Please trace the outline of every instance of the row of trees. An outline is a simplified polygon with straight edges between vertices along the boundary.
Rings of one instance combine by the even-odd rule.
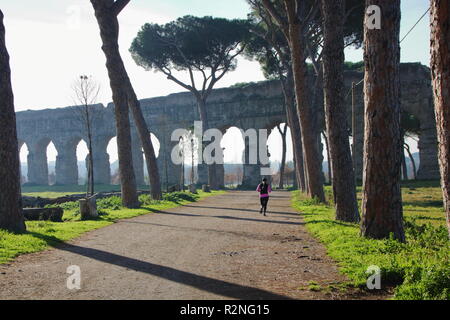
[[[253,21],[253,37],[247,49],[247,54],[258,59],[267,75],[281,80],[285,96],[288,122],[292,130],[293,140],[302,141],[301,146],[294,145],[294,156],[297,166],[297,176],[300,187],[312,197],[325,202],[317,142],[320,133],[314,131],[318,126],[314,114],[320,113],[320,105],[323,100],[326,125],[326,132],[337,220],[358,222],[360,218],[357,206],[354,170],[349,143],[344,104],[344,48],[349,45],[364,45],[364,83],[365,123],[362,213],[361,234],[372,238],[385,238],[392,234],[400,241],[405,241],[403,226],[400,181],[403,157],[404,133],[401,128],[400,85],[399,67],[400,63],[399,33],[400,29],[400,0],[369,0],[363,1],[341,0],[330,1],[286,0],[248,0],[253,10],[250,17]],[[439,143],[439,157],[447,221],[449,213],[449,142],[449,90],[450,82],[448,70],[444,68],[450,56],[448,51],[449,27],[448,23],[449,5],[447,1],[432,0],[431,31],[432,70]],[[371,8],[376,5],[381,11],[381,29],[374,27],[373,19],[379,19]],[[323,98],[317,89],[323,83]],[[308,87],[310,78],[314,79],[314,87]],[[312,68],[308,68],[307,59],[312,63]]]
[[[253,37],[246,53],[258,59],[267,75],[280,79],[284,91],[288,123],[291,128],[298,183],[301,189],[313,197],[325,202],[319,146],[320,132],[317,132],[321,102],[325,101],[326,134],[330,158],[337,220],[359,222],[359,215],[357,206],[355,182],[348,136],[343,88],[344,46],[361,44],[362,24],[364,5],[359,1],[305,1],[285,0],[281,1],[259,0],[248,0],[253,10],[251,17],[253,21]],[[306,60],[312,61],[312,68],[308,68]],[[319,89],[323,85],[324,91],[323,96]],[[309,87],[312,78],[314,85]]]
[[[235,68],[237,55],[244,52],[260,61],[266,75],[280,79],[284,93],[288,123],[291,128],[297,181],[300,188],[312,197],[325,201],[320,161],[318,113],[324,112],[326,121],[326,134],[330,157],[337,220],[356,222],[360,219],[356,198],[356,189],[347,130],[343,88],[344,48],[350,45],[364,45],[365,82],[364,86],[365,120],[362,217],[361,232],[365,237],[384,238],[393,233],[395,238],[404,242],[400,185],[403,137],[400,127],[399,31],[400,25],[400,0],[321,0],[247,0],[253,10],[248,20],[230,20],[208,17],[200,18],[186,16],[165,25],[145,24],[131,45],[130,51],[137,64],[145,68],[158,70],[195,96],[204,131],[210,127],[206,102],[215,84],[229,71]],[[129,208],[139,206],[132,162],[129,114],[131,110],[143,148],[150,177],[152,198],[161,198],[161,189],[155,154],[146,122],[119,52],[118,42],[119,30],[118,16],[130,0],[91,0],[99,27],[115,108],[120,177],[123,205]],[[12,139],[1,139],[0,150],[2,188],[8,190],[0,193],[0,227],[21,232],[25,228],[20,210],[20,181],[17,142],[8,58],[4,43],[4,29],[1,23],[0,62],[0,103],[2,136]],[[446,68],[450,56],[448,51],[449,29],[448,21],[449,7],[447,1],[432,0],[431,22],[432,70],[439,143],[439,157],[447,218],[450,210],[449,156],[449,96],[450,76]],[[382,18],[381,29],[372,28],[373,15],[365,10],[374,4],[380,8]],[[216,188],[215,166],[208,166],[208,178],[212,188]],[[175,70],[186,70],[189,77],[186,82],[176,76]]]

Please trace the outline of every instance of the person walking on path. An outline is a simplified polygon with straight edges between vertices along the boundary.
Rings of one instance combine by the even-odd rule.
[[[256,190],[257,191],[260,193],[260,200],[261,206],[260,213],[263,213],[264,216],[266,216],[267,205],[269,198],[269,193],[272,191],[271,188],[270,184],[267,183],[267,179],[265,178],[263,178],[262,182],[259,184]]]

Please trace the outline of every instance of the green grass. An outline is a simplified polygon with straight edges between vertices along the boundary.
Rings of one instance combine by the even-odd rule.
[[[449,242],[442,204],[440,189],[429,184],[415,183],[411,185],[403,185],[402,190],[405,206],[404,211],[405,223],[406,243],[400,243],[392,239],[378,240],[364,238],[360,236],[359,225],[334,220],[334,209],[332,205],[321,204],[314,200],[308,199],[297,191],[293,191],[293,207],[299,211],[305,220],[307,229],[325,245],[328,253],[338,264],[341,271],[348,276],[352,285],[365,288],[368,275],[366,271],[369,266],[375,265],[380,267],[382,276],[382,284],[385,288],[394,287],[394,299],[450,299],[450,283]],[[327,200],[331,201],[331,189],[326,187]],[[359,192],[358,199],[362,198]]]
[[[27,231],[22,234],[14,234],[0,229],[0,264],[4,264],[12,260],[19,255],[44,250],[50,246],[54,246],[59,243],[73,239],[88,231],[100,228],[111,224],[120,219],[130,218],[144,214],[153,213],[185,204],[210,196],[224,193],[224,191],[213,191],[210,193],[206,193],[199,191],[198,195],[187,193],[178,192],[164,195],[164,200],[159,201],[151,200],[149,196],[143,194],[139,198],[142,204],[141,208],[135,209],[129,209],[121,207],[121,201],[119,197],[112,197],[98,200],[99,219],[81,222],[77,202],[70,202],[59,205],[64,209],[63,222],[37,221],[26,221]]]
[[[412,219],[421,224],[425,224],[429,223],[435,226],[445,226],[445,213],[443,207],[442,196],[442,192],[438,181],[410,181],[402,183],[403,216],[407,219]],[[357,195],[359,205],[361,205],[362,193],[361,195],[362,187],[358,185],[357,190],[358,194]],[[325,187],[325,191],[328,199],[332,200],[332,191],[331,187]]]
[[[86,185],[63,185],[41,186],[31,186],[23,185],[22,188],[22,194],[26,196],[40,197],[45,198],[52,198],[61,197],[67,195],[85,193],[86,191]],[[111,185],[95,184],[95,192],[120,192],[120,185]],[[149,190],[149,186],[139,186],[138,189],[141,190]]]

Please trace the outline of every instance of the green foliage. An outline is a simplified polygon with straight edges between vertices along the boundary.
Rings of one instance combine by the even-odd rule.
[[[310,206],[319,205],[321,204],[320,200],[316,197],[312,198],[305,198],[301,200],[298,201],[298,205],[303,206]]]
[[[264,75],[268,79],[280,79],[280,75],[285,76],[290,65],[290,51],[289,46],[283,33],[279,27],[272,20],[260,0],[248,1],[251,7],[252,11],[248,16],[251,25],[252,33],[250,37],[246,39],[246,44],[245,55],[259,62]],[[353,46],[357,48],[361,46],[363,39],[363,23],[365,6],[363,2],[359,0],[345,0],[345,13],[347,18],[344,24],[344,42],[345,46]],[[323,37],[322,22],[322,17],[320,8],[320,2],[313,0],[307,0],[302,2],[303,8],[299,11],[301,20],[309,19],[308,24],[308,36],[306,40],[309,44],[311,50],[309,58],[317,59],[320,51],[319,47]],[[282,1],[273,1],[272,3],[278,12],[283,16],[285,12]],[[308,64],[308,72],[313,73],[312,66]]]
[[[252,32],[250,37],[246,38],[244,54],[247,58],[256,60],[260,63],[262,71],[266,79],[279,79],[281,74],[286,74],[290,65],[290,51],[285,37],[279,28],[266,24],[264,20],[260,18],[259,14],[255,12],[255,13],[248,16],[252,24],[251,25]],[[274,46],[275,42],[277,46],[277,50]]]
[[[346,274],[355,286],[365,288],[367,277],[366,271],[369,265],[378,265],[381,270],[382,287],[395,287],[395,299],[450,299],[449,254],[450,250],[447,230],[445,226],[445,219],[433,221],[435,223],[421,223],[422,219],[415,217],[418,206],[405,206],[405,225],[406,243],[401,243],[393,239],[376,240],[360,237],[359,225],[334,220],[334,207],[321,204],[309,199],[297,191],[293,191],[293,207],[300,211],[305,220],[307,229],[326,246],[328,254],[338,262],[341,271]],[[438,188],[429,188],[420,191],[421,196],[437,194]],[[417,194],[408,195],[404,187],[404,200],[408,202],[417,198]],[[443,215],[442,209],[435,214]]]
[[[122,201],[120,197],[118,196],[111,196],[106,198],[97,199],[96,204],[97,202],[97,208],[100,212],[101,211],[105,209],[114,210],[118,210],[123,208],[122,205]],[[72,202],[67,202],[59,204],[51,205],[47,205],[44,207],[57,207],[61,208],[66,211],[75,210],[76,210],[75,215],[79,214],[79,202],[77,201],[70,201]]]
[[[364,61],[355,62],[351,62],[347,61],[344,64],[344,70],[353,71],[360,71],[360,72],[364,71]]]
[[[122,200],[121,197],[117,196],[113,196],[109,197],[100,199],[97,200],[97,209],[101,209],[118,210],[123,208],[122,204]]]
[[[259,83],[265,82],[267,80],[262,81],[254,82],[238,82],[228,87],[231,88],[245,88],[249,86],[255,85]]]
[[[38,186],[22,185],[22,194],[28,196],[47,198],[54,198],[61,197],[66,195],[79,194],[86,194],[86,185],[60,185],[42,186]],[[96,192],[120,192],[120,185],[95,184],[95,188]],[[148,188],[148,186],[139,186],[140,189],[144,189]]]
[[[309,281],[308,288],[308,290],[317,292],[322,290],[322,287],[317,282],[313,281]]]
[[[59,204],[47,205],[46,204],[45,208],[51,208],[58,207],[63,209],[64,210],[71,210],[76,209],[79,207],[79,203],[75,201],[70,201],[72,202],[67,202]]]
[[[170,73],[171,69],[180,70],[192,69],[201,71],[207,68],[215,69],[214,71],[226,69],[231,70],[235,69],[235,62],[232,53],[249,34],[248,24],[246,20],[205,17],[196,17],[188,15],[163,25],[148,23],[144,24],[131,45],[130,51],[136,63],[147,70],[154,69]]]
[[[161,200],[156,200],[152,199],[150,195],[148,194],[143,194],[139,196],[139,202],[140,202],[142,206],[147,206],[161,203]]]
[[[179,203],[183,201],[187,201],[191,202],[198,201],[196,200],[200,197],[197,195],[192,193],[180,192],[173,192],[171,193],[167,193],[163,195],[163,199],[167,201],[176,202],[174,203]]]
[[[416,299],[433,300],[437,299],[442,300],[446,300],[450,299],[450,268],[448,264],[444,265],[430,266],[426,268],[414,267],[409,273],[405,275],[405,280],[402,286],[398,287],[396,291],[396,296],[402,299],[418,300]]]
[[[420,134],[420,122],[418,118],[417,118],[412,114],[408,113],[408,112],[403,110],[401,114],[401,126],[404,131],[405,132],[415,134]]]

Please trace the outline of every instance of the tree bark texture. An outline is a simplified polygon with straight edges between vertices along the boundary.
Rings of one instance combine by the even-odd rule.
[[[381,29],[369,29],[366,22],[364,28],[364,55],[365,69],[364,90],[365,114],[363,182],[362,215],[361,234],[366,237],[379,239],[388,238],[391,234],[400,241],[405,241],[400,183],[401,173],[401,158],[402,146],[400,126],[400,77],[399,73],[400,55],[399,37],[400,25],[400,0],[366,0],[366,7],[377,4],[381,9]]]
[[[286,139],[287,128],[287,124],[286,123],[283,129],[280,128],[280,125],[277,125],[277,128],[281,136],[282,140],[282,157],[279,170],[279,176],[280,174],[279,183],[279,189],[283,189],[284,187],[284,176],[286,160],[286,150],[287,146]]]
[[[303,144],[303,150],[306,162],[308,187],[308,191],[310,196],[324,202],[325,198],[321,175],[322,171],[320,167],[320,159],[317,141],[315,131],[314,118],[312,114],[312,109],[308,101],[307,88],[307,78],[306,55],[304,45],[305,41],[303,35],[300,22],[296,14],[295,0],[284,0],[284,2],[288,18],[289,40],[289,44],[291,51],[291,57],[294,81],[296,101]]]
[[[332,183],[336,211],[335,215],[337,220],[352,222],[359,222],[359,215],[356,194],[356,190],[353,166],[348,133],[344,93],[344,26],[345,4],[344,0],[338,0],[332,1],[322,0],[322,6],[324,33],[323,66],[323,76],[326,126],[328,143],[327,148],[329,152],[329,166],[331,164],[330,180]]]
[[[294,157],[295,165],[295,178],[301,191],[304,192],[306,191],[305,180],[305,176],[303,158],[303,149],[301,131],[299,121],[299,119],[295,105],[295,97],[292,71],[288,69],[288,73],[286,77],[285,81],[281,81],[286,109],[287,122],[291,130],[291,136],[292,140]]]
[[[441,178],[441,185],[443,193],[444,208],[446,213],[447,226],[450,234],[450,131],[450,34],[450,5],[449,1],[443,0],[431,0],[431,69],[434,94],[434,102],[437,127],[438,145],[438,154]]]
[[[22,203],[20,179],[20,166],[19,153],[14,105],[14,100],[11,82],[11,75],[9,63],[9,55],[6,48],[5,37],[5,28],[3,22],[3,14],[0,9],[0,138],[0,229],[4,229],[13,232],[24,232],[26,228],[22,211]]]
[[[102,47],[106,57],[106,66],[108,70],[115,108],[118,150],[119,154],[119,167],[121,179],[122,199],[124,206],[131,207],[138,207],[139,203],[136,190],[136,181],[132,163],[131,138],[129,116],[129,109],[131,109],[146,158],[147,168],[150,180],[152,197],[156,199],[161,199],[161,190],[159,174],[157,167],[156,158],[149,131],[141,110],[140,106],[120,55],[118,44],[119,26],[117,16],[123,8],[129,1],[95,0],[91,0],[100,29],[100,33],[103,44]]]
[[[206,102],[203,98],[196,96],[199,115],[200,115],[200,119],[202,123],[202,131],[203,129],[202,135],[205,131],[209,129],[209,125],[206,106]],[[219,186],[218,186],[216,167],[215,163],[207,165],[208,175],[208,183],[209,185],[212,190],[217,190]],[[204,149],[207,144],[207,142],[204,142],[202,146],[200,146]]]

